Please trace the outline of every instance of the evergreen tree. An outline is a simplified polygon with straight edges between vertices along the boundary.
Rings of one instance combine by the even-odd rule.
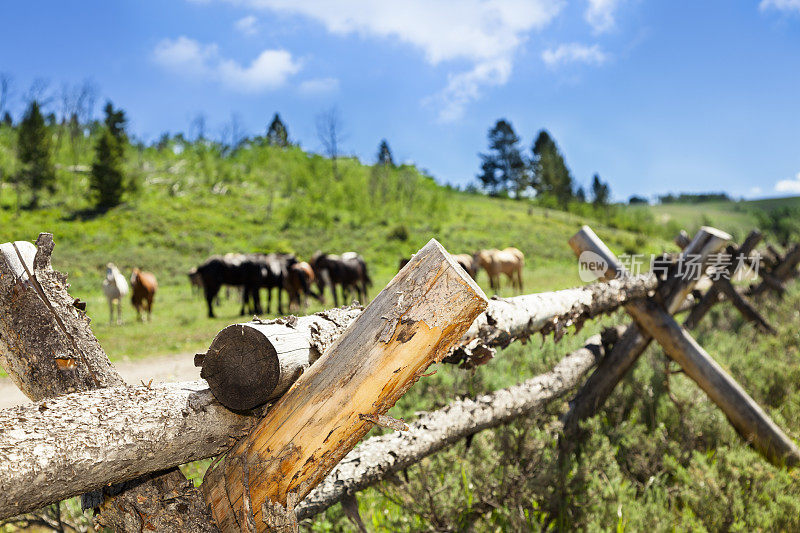
[[[601,181],[599,175],[595,174],[592,181],[592,186],[593,204],[596,206],[607,206],[610,199],[610,188],[608,184]]]
[[[531,183],[530,175],[527,164],[519,148],[520,139],[515,133],[511,124],[504,119],[500,119],[488,132],[489,148],[489,154],[480,154],[481,160],[481,173],[477,176],[484,188],[495,194],[499,192],[513,190],[517,198],[521,198]]]
[[[7,111],[6,111],[3,116],[2,123],[5,125],[10,127],[13,126],[13,120],[9,112]]]
[[[110,101],[105,108],[105,126],[95,148],[95,159],[92,166],[90,186],[97,206],[101,208],[109,208],[118,205],[121,201],[125,188],[125,181],[123,169],[124,148],[127,138],[124,129],[126,119],[123,111],[114,109]]]
[[[272,121],[269,126],[267,133],[267,142],[269,145],[284,148],[288,147],[290,144],[288,136],[288,131],[277,112],[275,114]]]
[[[35,208],[38,204],[40,192],[45,189],[53,192],[55,188],[55,169],[51,157],[51,146],[50,137],[37,101],[33,100],[27,109],[20,123],[18,133],[18,157],[20,164],[20,171],[15,182],[27,186],[32,195],[31,206]]]
[[[386,167],[394,167],[395,165],[392,154],[387,141],[383,139],[380,144],[377,156],[377,164]]]
[[[579,186],[575,193],[575,199],[580,202],[585,204],[586,200],[586,194],[584,188],[581,186]]]
[[[555,142],[546,130],[541,130],[534,143],[532,151],[533,155],[534,185],[538,194],[544,197],[554,197],[559,205],[564,208],[573,197],[573,179],[564,159]]]
[[[104,108],[106,116],[104,121],[106,129],[110,132],[118,142],[121,151],[127,141],[127,137],[124,128],[127,121],[123,110],[119,109],[115,110],[112,103],[109,101]]]

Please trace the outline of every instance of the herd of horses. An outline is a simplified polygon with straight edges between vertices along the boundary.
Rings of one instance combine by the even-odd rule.
[[[282,292],[287,292],[289,311],[307,307],[310,296],[324,305],[326,288],[330,291],[335,306],[347,303],[355,299],[365,304],[368,300],[368,289],[372,284],[364,258],[356,252],[346,252],[339,255],[317,252],[307,262],[299,260],[295,255],[283,253],[231,253],[211,256],[199,266],[190,270],[188,276],[191,284],[203,292],[209,318],[215,317],[214,305],[223,286],[239,288],[241,296],[240,315],[271,313],[273,289],[277,292],[277,314],[284,315]],[[456,254],[452,258],[475,280],[479,271],[485,269],[492,290],[500,290],[500,276],[507,276],[512,287],[521,292],[523,288],[522,274],[524,265],[524,255],[520,250],[510,247],[502,250],[484,249],[471,254]],[[131,300],[141,320],[151,317],[154,296],[158,286],[154,274],[134,268],[130,277]],[[102,287],[108,301],[110,322],[114,322],[114,307],[117,311],[117,323],[121,323],[122,301],[129,292],[127,280],[113,263],[108,263]],[[266,289],[266,309],[262,308],[260,294],[262,289]],[[403,268],[411,259],[400,259],[399,269]]]
[[[372,282],[369,276],[366,263],[361,255],[355,252],[348,252],[338,255],[316,252],[308,262],[298,260],[293,254],[275,253],[230,254],[213,256],[188,273],[190,282],[203,290],[209,317],[214,317],[213,304],[222,286],[240,287],[243,295],[240,315],[270,313],[273,288],[277,290],[277,313],[284,314],[282,291],[287,292],[290,310],[308,306],[309,296],[325,304],[325,288],[329,286],[335,306],[339,307],[339,291],[344,302],[353,297],[365,303],[367,299],[367,291]],[[266,289],[267,303],[266,310],[261,308],[260,289]]]

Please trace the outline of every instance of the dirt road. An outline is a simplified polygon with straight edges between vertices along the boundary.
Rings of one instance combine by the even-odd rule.
[[[129,361],[117,361],[114,365],[128,384],[140,384],[143,380],[146,384],[152,379],[154,383],[172,381],[189,381],[199,379],[200,369],[193,366],[193,353],[151,357]],[[0,379],[0,409],[24,403],[29,401],[19,390],[8,377]]]

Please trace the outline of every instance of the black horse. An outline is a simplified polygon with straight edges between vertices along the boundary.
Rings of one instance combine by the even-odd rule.
[[[341,288],[343,302],[347,301],[347,293],[351,295],[355,293],[362,304],[367,303],[367,288],[372,285],[364,259],[358,254],[354,252],[346,252],[340,256],[318,252],[312,256],[309,262],[314,271],[321,298],[324,303],[324,287],[330,286],[335,306],[340,306],[336,289],[338,284]]]
[[[267,291],[267,302],[266,313],[269,314],[271,308],[272,290],[277,288],[277,308],[278,314],[283,315],[282,292],[285,288],[289,267],[298,262],[293,254],[274,253],[268,254],[249,254],[247,259],[257,265],[258,275],[255,282],[245,296],[245,300],[252,300],[252,310],[254,314],[261,314],[260,297],[260,289],[264,287]]]
[[[244,315],[249,294],[253,287],[257,284],[260,277],[260,267],[246,256],[239,254],[228,254],[224,256],[214,255],[198,266],[195,272],[190,273],[190,279],[198,280],[203,289],[208,308],[208,315],[211,319],[215,316],[213,310],[213,302],[222,286],[225,285],[244,288],[244,296],[240,313]]]

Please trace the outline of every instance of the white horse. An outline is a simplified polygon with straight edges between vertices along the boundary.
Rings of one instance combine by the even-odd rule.
[[[103,282],[102,287],[109,304],[109,323],[113,323],[114,307],[115,301],[117,306],[117,324],[122,324],[122,318],[121,314],[122,304],[122,299],[129,293],[129,287],[125,278],[113,263],[107,263],[106,276]]]

